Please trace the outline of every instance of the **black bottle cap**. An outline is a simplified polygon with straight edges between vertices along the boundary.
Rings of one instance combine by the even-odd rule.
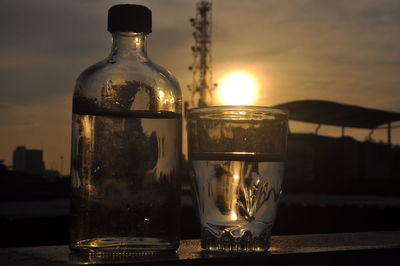
[[[151,10],[144,6],[140,5],[126,4],[121,5],[116,5],[111,7],[108,11],[108,28],[107,28],[110,33],[119,32],[142,32],[147,34],[151,33],[152,29],[152,15]]]

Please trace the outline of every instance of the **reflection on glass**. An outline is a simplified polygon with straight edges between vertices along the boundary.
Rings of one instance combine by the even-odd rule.
[[[74,114],[74,129],[79,133],[73,145],[73,152],[77,155],[73,162],[72,187],[72,211],[71,222],[74,229],[71,236],[75,246],[95,251],[100,248],[110,247],[110,251],[122,242],[128,247],[140,246],[144,243],[148,244],[150,249],[165,246],[169,249],[168,243],[178,243],[179,227],[179,186],[178,169],[180,154],[175,151],[180,150],[180,115],[164,116],[157,114],[153,117],[141,118],[134,116],[80,115]],[[111,219],[113,223],[104,223]]]
[[[69,263],[77,265],[100,265],[136,263],[144,262],[148,263],[160,261],[173,261],[179,258],[176,252],[160,252],[148,251],[137,253],[133,252],[129,252],[109,254],[90,253],[86,254],[80,253],[71,253],[69,256]]]
[[[209,250],[230,251],[264,251],[268,249],[271,230],[275,219],[281,189],[283,173],[283,162],[286,150],[287,124],[287,117],[283,112],[267,108],[253,107],[209,107],[191,110],[189,116],[189,156],[194,171],[193,188],[198,214],[202,228],[202,247]]]

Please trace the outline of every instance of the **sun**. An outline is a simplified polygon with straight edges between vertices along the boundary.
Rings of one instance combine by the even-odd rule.
[[[258,87],[256,79],[252,75],[247,72],[241,71],[235,71],[237,72],[232,72],[222,78],[218,86],[219,100],[222,104],[227,105],[249,105],[254,103],[257,97]]]

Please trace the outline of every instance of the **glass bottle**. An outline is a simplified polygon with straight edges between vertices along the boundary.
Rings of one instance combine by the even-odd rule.
[[[73,112],[71,168],[71,213],[70,248],[75,251],[84,252],[116,253],[127,252],[155,252],[165,250],[177,250],[179,243],[180,181],[179,172],[181,153],[181,121],[182,97],[180,87],[171,73],[154,63],[147,57],[146,46],[146,39],[151,30],[151,12],[147,7],[136,5],[115,5],[108,11],[108,31],[112,32],[113,40],[111,53],[107,58],[83,71],[77,80],[73,98]]]

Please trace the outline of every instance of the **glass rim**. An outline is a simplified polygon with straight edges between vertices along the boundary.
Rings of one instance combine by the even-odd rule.
[[[287,112],[281,109],[264,106],[257,106],[235,105],[217,105],[219,106],[214,106],[200,107],[189,109],[188,112],[189,115],[194,114],[206,114],[211,113],[215,111],[245,111],[262,112],[277,114],[281,114],[287,116],[288,116]]]

